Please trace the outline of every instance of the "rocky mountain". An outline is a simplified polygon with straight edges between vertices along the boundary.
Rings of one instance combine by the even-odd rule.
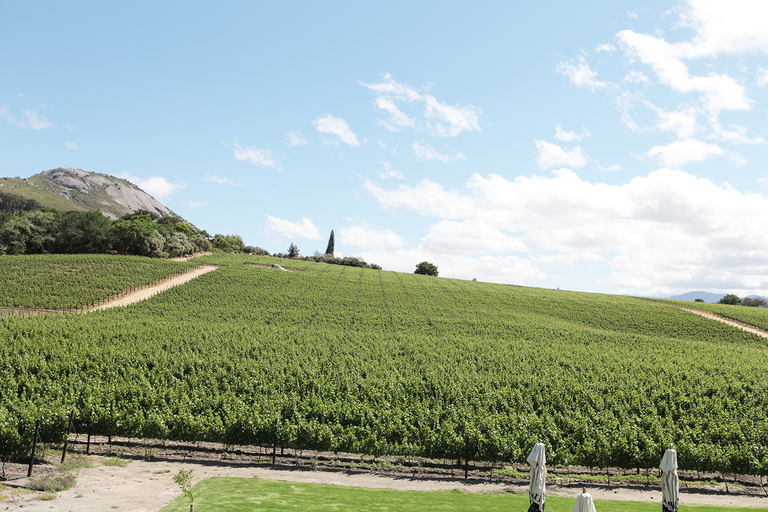
[[[69,168],[55,168],[27,178],[0,178],[0,191],[35,200],[41,205],[58,209],[62,211],[100,211],[106,216],[115,219],[140,209],[148,210],[161,216],[178,215],[135,185],[126,180],[108,175]]]

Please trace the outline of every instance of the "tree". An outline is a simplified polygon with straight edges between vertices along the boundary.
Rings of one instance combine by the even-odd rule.
[[[747,297],[742,300],[742,306],[753,307],[766,307],[768,304],[765,299],[758,297],[753,298]]]
[[[7,213],[12,213],[16,214],[34,210],[38,210],[42,208],[39,203],[33,199],[28,199],[12,194],[0,192],[0,212]]]
[[[728,294],[719,300],[720,305],[721,304],[736,305],[741,305],[742,301],[737,295],[733,294]]]
[[[232,251],[240,253],[245,252],[245,246],[242,238],[238,235],[232,235],[216,234],[212,243],[214,248],[223,250],[228,249],[232,252]]]
[[[111,220],[98,211],[81,212],[71,211],[63,215],[59,223],[56,235],[55,252],[72,254],[79,253],[101,253],[108,252],[110,248],[110,232],[112,224]]]
[[[705,302],[704,301],[704,300],[700,298],[696,298],[694,302],[701,303]]]
[[[293,243],[291,243],[288,250],[288,257],[291,258],[297,258],[301,255],[300,254],[298,247]]]
[[[190,512],[194,512],[194,500],[196,493],[192,491],[192,487],[193,469],[186,470],[182,468],[180,469],[178,474],[173,477],[173,481],[178,484],[181,489],[182,495],[190,499]]]
[[[434,276],[438,276],[438,268],[433,264],[427,261],[423,261],[416,266],[415,274],[427,275]]]
[[[330,234],[330,235],[327,247],[325,253],[325,255],[329,257],[333,257],[334,253],[335,245],[334,235],[334,231],[332,230]]]
[[[113,224],[111,232],[112,244],[113,248],[122,254],[131,254],[144,256],[148,256],[151,250],[150,241],[156,231],[152,222],[148,217],[142,216],[132,220],[121,220]]]

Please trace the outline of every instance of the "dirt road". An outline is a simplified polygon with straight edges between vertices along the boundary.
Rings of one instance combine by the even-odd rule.
[[[740,322],[726,318],[716,314],[693,308],[677,306],[684,310],[698,315],[724,323],[761,336],[761,337],[768,338],[768,332],[753,326]]]
[[[111,302],[98,306],[89,310],[90,311],[104,310],[115,307],[124,306],[144,300],[163,291],[173,287],[187,282],[206,273],[217,269],[217,266],[206,265],[197,269],[160,284],[134,292]]]

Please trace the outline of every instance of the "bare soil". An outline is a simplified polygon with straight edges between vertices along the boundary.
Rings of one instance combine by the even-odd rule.
[[[364,459],[358,455],[286,450],[275,449],[275,465],[272,464],[272,447],[228,447],[206,443],[191,444],[144,440],[113,439],[112,445],[107,444],[107,438],[94,437],[87,456],[84,435],[72,437],[68,459],[85,459],[93,466],[76,470],[77,482],[71,489],[48,495],[23,488],[28,484],[26,464],[5,464],[7,481],[0,483],[0,510],[12,510],[66,512],[72,511],[93,512],[116,509],[133,512],[157,511],[181,494],[179,487],[171,479],[181,468],[194,470],[194,483],[216,476],[275,479],[290,481],[373,488],[426,491],[459,489],[469,492],[506,492],[527,493],[527,466],[488,467],[472,465],[466,479],[463,466],[453,466],[450,461],[429,461],[421,459]],[[583,468],[549,468],[547,491],[549,495],[574,497],[585,485],[598,503],[603,500],[634,501],[661,503],[660,487],[642,474],[631,480],[628,471],[612,470],[595,475]],[[728,488],[719,476],[681,472],[681,503],[706,504],[736,507],[768,507],[768,495],[757,478],[727,475]],[[43,462],[35,466],[33,476],[57,471],[62,452],[49,449]]]

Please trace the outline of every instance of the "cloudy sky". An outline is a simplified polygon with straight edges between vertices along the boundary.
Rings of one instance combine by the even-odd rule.
[[[760,0],[536,2],[440,2],[96,2],[2,2],[0,12],[0,175],[26,177],[54,167],[73,167],[127,178],[209,233],[237,233],[249,244],[284,253],[293,241],[305,255],[324,250],[331,230],[335,231],[337,254],[358,256],[392,270],[411,272],[424,259],[438,266],[441,276],[562,289],[661,296],[695,290],[768,296],[768,4]]]

